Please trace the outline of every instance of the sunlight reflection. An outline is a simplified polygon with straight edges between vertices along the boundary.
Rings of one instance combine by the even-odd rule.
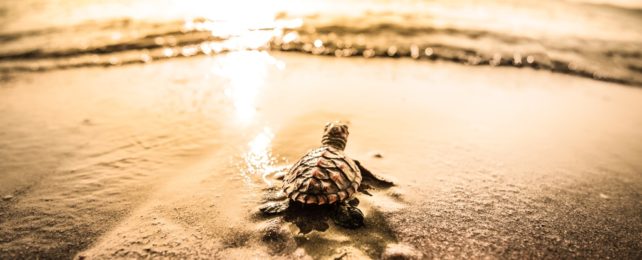
[[[283,35],[285,29],[291,29],[301,27],[303,23],[301,19],[284,19],[276,20],[274,18],[257,20],[253,23],[232,21],[217,21],[198,19],[186,19],[183,30],[188,31],[201,31],[208,32],[214,37],[220,39],[225,39],[225,41],[215,43],[222,45],[223,49],[232,50],[268,49],[270,42],[274,39],[280,39]],[[288,38],[289,41],[296,39],[296,35],[289,35]]]
[[[260,176],[266,185],[272,186],[272,182],[267,178],[270,175],[277,172],[282,171],[283,167],[276,166],[276,160],[271,153],[271,147],[274,136],[273,132],[268,128],[266,127],[253,139],[248,144],[248,151],[244,157],[245,166],[244,164],[245,171],[243,171],[245,180],[248,184],[252,184],[255,179]]]
[[[243,51],[241,52],[233,52],[219,58],[220,62],[216,66],[212,68],[212,72],[228,80],[228,85],[225,90],[225,95],[232,100],[235,112],[235,117],[242,123],[249,123],[255,117],[256,111],[256,99],[260,91],[271,68],[283,69],[285,65],[280,61],[271,56],[267,52],[257,51]]]
[[[260,177],[264,184],[270,187],[274,185],[273,181],[279,176],[284,174],[289,170],[290,166],[289,164],[282,164],[280,160],[273,156],[271,151],[272,147],[272,142],[275,136],[271,129],[265,126],[248,144],[248,150],[243,157],[244,162],[242,174],[245,181],[248,185],[254,185],[258,179]]]
[[[273,159],[270,152],[271,145],[274,135],[269,128],[264,128],[253,140],[248,143],[249,150],[244,159],[248,168],[248,172],[251,174],[256,174],[264,172],[268,168],[274,163]]]
[[[257,1],[252,3],[242,4],[236,4],[232,6],[225,6],[226,13],[206,15],[198,18],[186,18],[183,27],[183,31],[199,31],[208,32],[214,37],[220,39],[226,39],[224,49],[231,50],[267,49],[272,38],[282,38],[284,29],[300,28],[304,22],[300,18],[290,19],[277,19],[278,13],[278,9],[275,4],[265,4],[265,1]],[[247,8],[247,6],[252,6],[252,8]]]

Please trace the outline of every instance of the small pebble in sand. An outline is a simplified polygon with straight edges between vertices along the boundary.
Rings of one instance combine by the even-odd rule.
[[[10,200],[15,196],[11,195],[5,195],[2,199],[6,201]]]
[[[296,259],[309,259],[309,254],[308,256],[304,248],[297,248],[292,254],[293,258]]]
[[[403,244],[388,244],[385,249],[382,255],[381,259],[388,260],[410,260],[421,259],[423,256],[423,254],[410,246]]]
[[[605,194],[601,193],[599,195],[600,198],[604,199],[608,199],[611,197]]]
[[[373,154],[372,152],[372,157],[377,158],[383,158],[383,155],[381,153],[375,152]]]

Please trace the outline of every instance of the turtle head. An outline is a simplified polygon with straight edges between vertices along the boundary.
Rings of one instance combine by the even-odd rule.
[[[348,134],[349,136],[348,128],[347,124],[339,121],[330,122],[325,125],[323,138],[322,139],[322,144],[324,145],[333,147],[340,150],[344,150],[346,145]]]

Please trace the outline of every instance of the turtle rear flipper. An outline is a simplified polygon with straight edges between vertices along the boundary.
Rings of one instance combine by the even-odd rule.
[[[388,180],[383,177],[376,175],[361,165],[361,163],[357,160],[353,160],[359,169],[361,173],[362,177],[362,184],[360,185],[365,186],[364,190],[372,186],[379,188],[388,188],[395,185],[392,181]],[[363,193],[370,194],[367,191]]]
[[[284,200],[280,201],[274,201],[268,202],[260,206],[259,210],[263,213],[267,215],[272,215],[282,213],[286,211],[289,207],[290,206],[289,201],[290,200]]]
[[[350,205],[346,203],[341,203],[335,206],[335,211],[332,217],[334,223],[345,228],[353,229],[358,228],[364,226],[364,214],[357,207]]]

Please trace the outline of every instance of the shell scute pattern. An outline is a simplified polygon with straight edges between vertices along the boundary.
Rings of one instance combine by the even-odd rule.
[[[335,163],[334,168],[338,168],[340,172],[344,173],[345,177],[351,182],[355,182],[356,177],[357,177],[355,173],[357,172],[354,168],[350,167],[348,163],[344,161],[340,161],[338,160],[333,163]]]
[[[311,151],[297,162],[290,170],[285,177],[284,189],[289,198],[304,204],[331,204],[343,201],[351,197],[357,190],[362,179],[361,174],[355,163],[349,158],[345,157],[342,151],[326,146]]]

